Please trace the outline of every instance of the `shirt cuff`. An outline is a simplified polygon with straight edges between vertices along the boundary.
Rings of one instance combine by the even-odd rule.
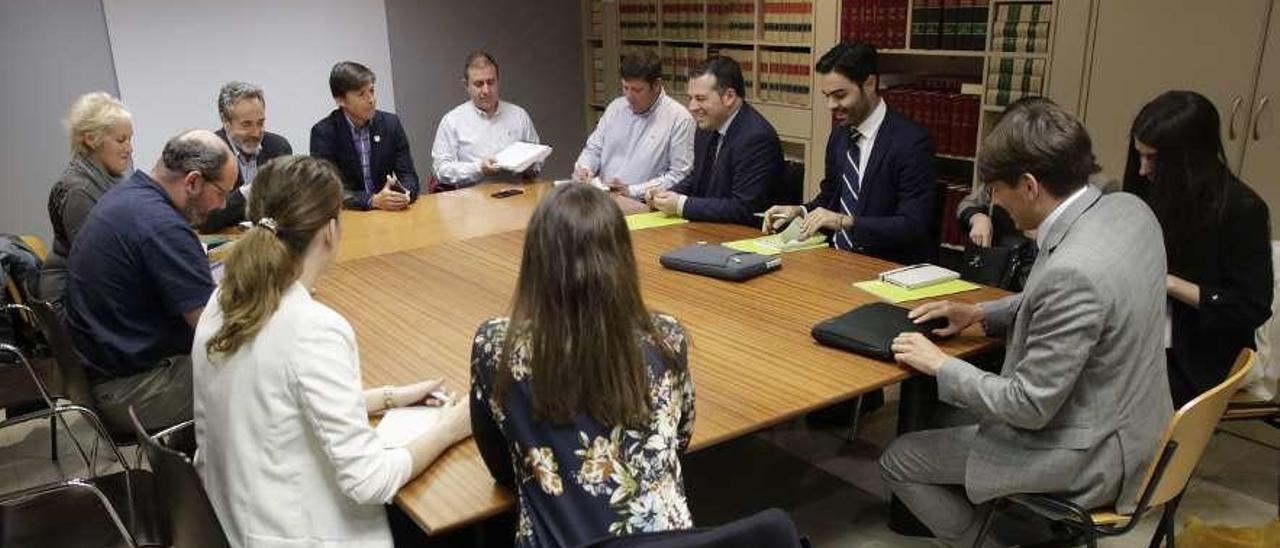
[[[400,447],[391,450],[393,454],[391,457],[395,462],[397,476],[394,484],[396,488],[391,490],[389,495],[383,502],[386,504],[391,504],[399,490],[413,478],[412,474],[413,468],[412,455],[406,447]]]
[[[688,196],[684,195],[680,195],[677,204],[677,215],[682,218],[684,217],[684,209]]]

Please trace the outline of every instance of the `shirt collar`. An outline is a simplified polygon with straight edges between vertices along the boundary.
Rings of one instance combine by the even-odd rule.
[[[355,123],[345,111],[343,111],[343,115],[346,120],[351,128],[353,132],[361,131],[366,130],[370,128],[372,122],[372,118],[368,121],[362,127],[358,127]]]
[[[1073,194],[1058,204],[1053,210],[1040,224],[1037,228],[1036,235],[1036,241],[1038,249],[1043,249],[1045,241],[1053,225],[1065,210],[1076,200],[1085,193],[1090,185],[1086,184],[1077,189]]]
[[[872,142],[879,130],[886,116],[887,108],[883,99],[877,98],[877,105],[855,128],[864,141],[862,142]]]
[[[723,139],[728,129],[741,111],[745,103],[740,103],[737,108],[725,121],[717,130]]]
[[[647,109],[639,113],[631,111],[634,116],[641,117],[646,117],[656,111],[658,107],[666,97],[665,89],[662,89]],[[628,105],[628,111],[630,111],[630,107]]]
[[[495,119],[501,111],[503,102],[499,100],[496,105],[492,116],[476,105],[475,101],[469,99],[468,103],[480,118],[487,120]]]

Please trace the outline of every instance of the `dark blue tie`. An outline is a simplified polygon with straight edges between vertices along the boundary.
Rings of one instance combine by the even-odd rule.
[[[849,143],[841,162],[839,186],[839,199],[840,213],[851,216],[857,205],[862,191],[861,181],[862,175],[859,168],[860,150],[858,143],[861,136],[856,128],[849,128]],[[835,233],[833,240],[835,248],[843,250],[853,250],[853,244],[847,230],[842,230]]]

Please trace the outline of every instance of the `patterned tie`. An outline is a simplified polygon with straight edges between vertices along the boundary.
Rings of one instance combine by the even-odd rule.
[[[857,205],[862,188],[861,183],[862,175],[859,167],[860,149],[858,145],[861,135],[856,128],[849,128],[849,145],[845,152],[840,173],[840,187],[839,198],[841,213],[851,216]],[[843,230],[836,233],[833,240],[835,248],[848,251],[854,248],[848,231]]]

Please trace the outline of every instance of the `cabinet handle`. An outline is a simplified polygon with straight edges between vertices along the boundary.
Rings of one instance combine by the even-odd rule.
[[[1238,109],[1242,102],[1242,97],[1237,96],[1233,99],[1228,121],[1228,139],[1233,142],[1236,138],[1236,134],[1235,123]]]
[[[1262,97],[1254,114],[1252,122],[1252,137],[1254,141],[1260,141],[1261,137],[1259,129],[1260,121],[1262,113],[1269,102],[1270,97],[1268,93]]]

